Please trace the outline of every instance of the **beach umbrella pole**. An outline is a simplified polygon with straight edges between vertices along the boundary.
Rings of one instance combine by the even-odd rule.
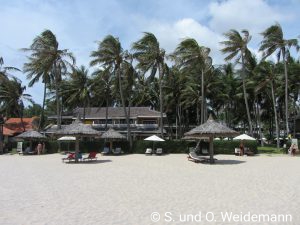
[[[213,142],[213,136],[210,136],[209,139],[209,146],[210,160],[210,164],[214,164],[214,160],[213,155],[214,157]]]
[[[78,137],[76,137],[75,146],[75,162],[78,162],[79,148],[79,142]]]

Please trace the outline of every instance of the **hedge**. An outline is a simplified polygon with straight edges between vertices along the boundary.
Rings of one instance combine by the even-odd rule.
[[[173,140],[168,140],[164,142],[154,142],[141,140],[133,141],[133,147],[131,151],[129,149],[129,143],[125,141],[119,142],[113,142],[113,148],[120,147],[124,153],[129,153],[144,154],[147,147],[148,148],[163,148],[163,152],[168,154],[171,153],[188,153],[190,147],[195,147],[197,143],[195,141]],[[231,141],[216,140],[214,143],[214,150],[215,154],[234,154],[234,149],[239,147],[241,141]],[[75,150],[75,142],[65,142],[49,141],[45,142],[46,146],[47,153],[53,153],[70,150],[71,151]],[[80,148],[81,152],[86,153],[93,151],[100,152],[103,150],[104,146],[109,144],[106,141],[106,143],[102,140],[97,140],[93,141],[80,141]],[[257,153],[257,141],[245,141],[244,144],[248,148],[255,153]],[[204,142],[206,146],[208,147],[208,143]]]

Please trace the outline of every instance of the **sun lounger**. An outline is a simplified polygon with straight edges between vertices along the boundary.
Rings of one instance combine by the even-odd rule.
[[[97,156],[96,158],[97,152],[90,152],[88,156],[84,158],[83,157],[83,161],[88,160],[93,160],[93,159],[97,160]]]
[[[70,163],[71,160],[75,160],[75,153],[69,153],[67,157],[63,158],[62,159],[63,163],[65,160],[69,160]]]
[[[162,148],[157,148],[156,151],[157,156],[158,155],[162,155],[163,151]]]
[[[104,147],[103,151],[100,153],[104,155],[109,154],[110,150],[108,147]]]
[[[196,162],[194,163],[205,162],[205,160],[201,158],[194,152],[190,152],[188,156],[188,160],[191,161]]]
[[[152,149],[151,148],[147,148],[145,154],[147,155],[151,155],[152,153]]]
[[[240,155],[240,148],[235,148],[235,155],[238,156]]]
[[[121,154],[121,148],[118,147],[113,150],[113,154],[117,155],[120,154]]]
[[[208,155],[209,153],[208,149],[204,148],[201,150],[201,153],[204,155]]]
[[[210,158],[208,157],[200,156],[199,157],[196,153],[192,152],[190,154],[189,152],[188,159],[190,161],[192,161],[196,163],[202,162],[203,163],[208,163],[210,162]],[[216,159],[214,158],[214,160],[218,160]]]

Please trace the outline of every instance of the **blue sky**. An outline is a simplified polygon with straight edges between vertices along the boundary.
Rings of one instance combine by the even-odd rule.
[[[169,54],[183,38],[190,37],[194,38],[202,45],[209,47],[215,64],[223,63],[223,57],[219,50],[220,48],[219,42],[223,40],[222,34],[230,29],[248,29],[253,37],[249,47],[256,53],[261,39],[260,32],[277,21],[282,25],[286,38],[296,38],[300,33],[298,24],[300,20],[300,0],[229,0],[225,1],[219,0],[215,1],[203,0],[154,0],[150,1],[132,0],[84,0],[0,0],[0,26],[1,30],[0,41],[0,56],[4,57],[5,66],[14,66],[21,69],[26,61],[26,54],[20,51],[21,48],[29,47],[33,39],[45,29],[50,29],[56,36],[62,49],[68,49],[75,54],[77,65],[89,66],[90,52],[96,49],[97,45],[96,41],[100,41],[109,34],[119,37],[124,49],[129,49],[132,43],[140,38],[144,31],[155,33],[161,45]],[[42,103],[42,85],[38,84],[32,88],[27,89],[37,103]],[[26,75],[17,72],[16,75],[27,85]]]

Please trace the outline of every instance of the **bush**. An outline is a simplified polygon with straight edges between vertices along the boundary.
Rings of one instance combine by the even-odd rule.
[[[159,148],[163,148],[163,153],[188,153],[190,147],[196,147],[197,143],[196,141],[174,140],[168,140],[164,142],[154,142],[141,140],[133,141],[133,147],[130,152],[129,146],[129,142],[125,141],[113,141],[113,148],[117,147],[121,147],[122,151],[128,154],[132,153],[139,154],[144,154],[147,148],[153,148],[154,144],[154,149]],[[234,149],[239,147],[241,141],[235,141],[216,140],[214,143],[214,154],[234,154]],[[75,150],[75,142],[69,142],[47,141],[46,143],[45,141],[47,153],[55,153],[68,150],[73,151]],[[80,151],[83,153],[87,153],[92,151],[101,152],[106,144],[107,146],[109,142],[104,142],[104,140],[96,140],[92,141],[80,141]],[[245,147],[247,147],[255,153],[257,153],[257,141],[245,141],[244,143]]]
[[[234,150],[235,148],[239,148],[240,144],[240,141],[238,140],[217,140],[215,141],[214,142],[214,153],[217,154],[234,154]],[[256,154],[257,154],[257,142],[255,141],[244,141],[244,146],[248,148]]]
[[[135,153],[140,154],[144,154],[146,150],[146,148],[153,148],[154,145],[154,149],[158,148],[162,148],[164,153],[187,153],[190,142],[185,141],[181,140],[175,140],[173,141],[169,140],[162,142],[154,142],[154,143],[151,141],[137,140],[139,141],[134,141],[133,150],[132,152]]]

